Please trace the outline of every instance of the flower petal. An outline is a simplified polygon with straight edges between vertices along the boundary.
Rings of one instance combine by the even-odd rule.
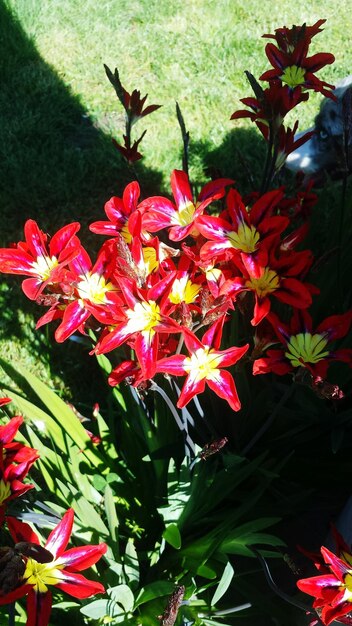
[[[185,382],[180,395],[177,405],[178,408],[183,408],[194,396],[204,392],[205,386],[205,378],[199,380],[195,379],[190,376],[188,376]]]
[[[61,323],[58,327],[55,332],[55,338],[58,343],[62,343],[79,328],[81,324],[87,320],[91,313],[82,305],[81,300],[75,300],[68,305],[64,313],[63,318]]]
[[[48,591],[45,593],[37,593],[33,590],[28,594],[27,601],[27,621],[26,626],[48,626],[51,612],[52,602],[52,595],[50,591]]]
[[[10,443],[13,440],[17,433],[19,428],[22,424],[24,420],[22,416],[14,416],[7,424],[0,426],[0,444],[2,445]],[[0,398],[0,406],[6,404],[11,400],[7,398]]]
[[[79,574],[69,572],[65,570],[61,570],[62,580],[54,586],[58,588],[74,597],[81,599],[87,598],[98,593],[105,593],[105,588],[101,583],[89,580]]]
[[[54,556],[54,558],[60,557],[63,553],[67,545],[72,531],[74,516],[74,511],[72,508],[67,510],[62,519],[59,523],[53,530],[50,534],[46,543],[45,548],[51,552]]]
[[[104,543],[97,545],[89,545],[72,548],[64,552],[56,561],[59,564],[63,564],[66,570],[73,572],[81,571],[90,567],[96,563],[107,550],[107,545]]]
[[[38,537],[28,524],[16,519],[16,518],[9,516],[7,518],[7,522],[10,533],[15,543],[23,542],[27,542],[39,544],[40,543]]]
[[[218,370],[216,376],[207,379],[207,383],[210,388],[220,397],[226,400],[234,411],[239,411],[241,408],[241,403],[239,399],[237,391],[234,380],[231,374],[227,371]]]

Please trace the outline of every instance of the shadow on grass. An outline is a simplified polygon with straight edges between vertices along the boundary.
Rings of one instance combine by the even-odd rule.
[[[124,187],[132,178],[131,173],[112,144],[111,138],[90,119],[81,103],[51,66],[43,60],[17,20],[0,0],[0,68],[2,85],[0,95],[0,150],[1,156],[0,179],[0,208],[1,213],[0,246],[8,246],[11,241],[23,240],[23,226],[26,219],[36,219],[42,229],[51,233],[69,221],[79,221],[82,225],[81,235],[83,242],[90,241],[87,224],[101,216],[105,201],[113,195],[120,195]],[[34,360],[49,361],[52,378],[59,376],[72,391],[73,395],[94,402],[91,378],[99,379],[94,359],[82,358],[82,347],[69,342],[63,346],[50,346],[50,330],[47,337],[35,332],[33,318],[37,319],[42,313],[37,306],[25,298],[19,286],[19,281],[5,275],[0,286],[0,340],[13,340],[16,348],[1,356],[15,359],[25,346],[30,356],[26,360],[31,367]],[[147,194],[161,185],[161,175],[140,165],[138,173]]]
[[[232,178],[235,182],[235,186],[240,192],[243,195],[260,188],[264,162],[266,154],[266,147],[264,141],[254,127],[250,126],[248,129],[240,128],[235,128],[226,135],[221,145],[215,148],[210,141],[191,142],[190,149],[190,161],[199,165],[204,172],[213,178],[226,176]]]

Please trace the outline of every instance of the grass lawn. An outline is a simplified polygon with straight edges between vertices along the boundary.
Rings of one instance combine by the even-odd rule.
[[[251,94],[244,73],[245,68],[258,77],[266,68],[263,35],[283,25],[313,23],[321,18],[327,18],[325,29],[314,41],[313,49],[335,53],[337,63],[323,70],[323,78],[333,83],[350,73],[350,10],[347,2],[337,7],[332,1],[261,2],[248,0],[245,4],[236,0],[173,0],[99,0],[6,0],[0,3],[2,87],[0,97],[0,129],[1,171],[0,197],[1,215],[0,246],[22,237],[23,222],[31,216],[45,229],[52,231],[70,220],[82,222],[82,238],[87,242],[89,222],[101,218],[104,201],[114,194],[118,196],[132,175],[111,143],[111,136],[121,140],[124,125],[121,108],[105,75],[103,63],[119,69],[122,82],[128,91],[137,88],[150,95],[148,102],[164,105],[139,125],[148,130],[141,147],[145,157],[138,167],[144,191],[148,193],[168,190],[171,169],[181,168],[181,140],[175,113],[175,101],[179,101],[190,135],[191,178],[196,184],[205,181],[205,167],[220,167],[222,174],[234,177],[241,191],[248,189],[247,167],[258,173],[263,157],[263,143],[248,122],[230,122],[230,114],[240,106],[239,99]],[[33,308],[20,291],[17,282],[5,278],[0,289],[0,352],[15,363],[23,363],[62,391],[94,401],[91,388],[92,363],[84,371],[76,365],[81,359],[82,347],[73,344],[51,347],[51,330],[40,334],[34,331]],[[301,128],[309,126],[320,98],[314,95],[307,104],[301,105]]]

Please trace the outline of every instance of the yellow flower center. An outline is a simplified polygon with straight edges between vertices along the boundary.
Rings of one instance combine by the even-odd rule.
[[[160,309],[154,300],[146,302],[137,303],[133,309],[129,309],[125,312],[128,318],[127,327],[127,331],[131,333],[138,332],[146,332],[150,335],[155,333],[154,328],[161,320]]]
[[[159,262],[157,258],[156,250],[152,247],[145,247],[147,248],[143,248],[143,254],[144,266],[143,270],[144,270],[147,276],[152,273],[156,268],[157,270],[159,266]]]
[[[296,66],[291,66],[286,68],[280,78],[282,82],[286,84],[293,89],[297,86],[304,84],[305,80],[305,72],[303,68]]]
[[[196,208],[194,204],[190,201],[188,201],[172,216],[171,221],[172,225],[187,226],[192,222],[193,218]]]
[[[106,292],[116,289],[112,284],[113,283],[106,282],[105,278],[101,275],[97,273],[90,274],[88,271],[87,274],[83,276],[81,276],[82,280],[78,283],[77,288],[79,295],[82,300],[88,300],[95,304],[102,304],[106,302]]]
[[[279,288],[280,284],[279,275],[278,277],[277,273],[269,268],[264,268],[262,275],[258,278],[252,278],[245,283],[246,287],[248,287],[256,292],[259,298],[265,298],[268,294],[273,292]]]
[[[189,357],[186,358],[184,362],[184,370],[191,376],[192,380],[197,381],[197,382],[205,378],[215,380],[219,372],[218,366],[221,361],[221,356],[216,354],[214,350],[207,346],[204,348],[200,348]]]
[[[128,222],[126,221],[121,230],[120,233],[124,240],[126,244],[130,244],[132,241],[132,236],[129,230],[128,226]]]
[[[258,233],[253,225],[249,226],[245,223],[241,223],[239,227],[237,232],[233,231],[227,234],[227,238],[230,242],[233,247],[241,251],[246,253],[250,253],[254,252],[257,248],[257,244],[260,238],[260,234]]]
[[[202,286],[191,282],[187,275],[179,279],[175,279],[169,297],[170,302],[174,304],[179,304],[183,302],[187,304],[194,302]]]
[[[62,578],[61,570],[65,565],[59,565],[54,562],[42,564],[31,558],[28,558],[25,571],[23,577],[23,583],[33,585],[35,593],[44,593],[48,591],[47,585],[55,585],[59,583]]]
[[[352,602],[352,575],[351,573],[347,573],[344,578],[344,585],[340,587],[343,588],[345,587],[345,591],[343,599],[345,601]]]
[[[204,272],[205,270],[206,279],[211,282],[217,282],[222,274],[221,270],[212,266],[208,266],[210,267],[205,268]]]
[[[11,495],[11,484],[1,479],[0,482],[0,505],[2,505],[7,498]]]
[[[38,256],[36,261],[32,263],[32,273],[40,277],[44,281],[49,279],[52,270],[59,265],[58,259],[54,256],[52,257],[46,256]]]
[[[329,355],[329,351],[324,350],[327,344],[327,341],[323,335],[320,334],[300,333],[299,334],[292,336],[287,346],[288,351],[284,355],[290,360],[293,367],[299,367],[306,363],[316,363],[323,359]]]

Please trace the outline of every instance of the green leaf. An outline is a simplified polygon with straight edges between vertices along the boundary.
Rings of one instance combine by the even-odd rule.
[[[60,602],[53,604],[52,608],[66,609],[78,607],[82,606],[79,603],[71,601],[64,601]]]
[[[228,562],[225,567],[223,573],[216,590],[211,601],[212,606],[216,605],[217,603],[222,597],[226,592],[229,586],[234,575],[234,570],[230,562]]]
[[[230,533],[229,537],[234,538],[244,536],[249,534],[269,527],[281,521],[281,517],[265,517],[263,518],[258,518],[245,523],[237,527],[234,531]]]
[[[162,536],[172,547],[176,549],[180,549],[182,544],[181,536],[180,532],[176,523],[170,523],[165,529]]]
[[[99,465],[102,461],[102,458],[94,448],[89,437],[84,428],[74,413],[61,398],[60,398],[40,380],[29,371],[22,367],[17,367],[20,373],[43,403],[49,410],[69,436],[77,445],[82,450],[82,454],[95,466]]]
[[[227,539],[220,545],[220,551],[226,554],[237,554],[247,556],[252,556],[253,554],[247,546],[258,544],[262,544],[270,546],[286,546],[285,542],[273,535],[265,533],[253,533],[234,539]]]
[[[43,431],[46,436],[51,436],[55,443],[56,447],[66,454],[67,450],[66,444],[63,435],[62,430],[53,418],[34,404],[23,398],[19,395],[5,388],[3,390],[10,395],[14,403],[21,413],[32,422],[34,427]]]
[[[134,543],[133,539],[130,538],[127,543],[124,558],[124,571],[130,585],[133,588],[137,586],[139,581],[139,564],[137,552]]]
[[[132,611],[134,603],[134,595],[128,585],[122,584],[109,589],[108,588],[108,593],[112,600],[117,603],[121,605],[126,613]]]
[[[159,597],[171,595],[175,589],[175,584],[172,582],[160,580],[149,584],[142,588],[139,593],[135,601],[135,609],[140,605]]]
[[[104,477],[99,474],[94,474],[92,478],[92,481],[95,488],[96,489],[99,491],[103,491],[104,490],[106,485],[106,481]]]
[[[197,572],[196,572],[198,575],[211,580],[217,577],[217,571],[207,565],[202,564],[197,568]]]
[[[116,511],[115,503],[113,497],[113,493],[111,487],[107,483],[104,492],[104,498],[105,510],[109,529],[111,538],[114,543],[115,552],[117,557],[119,552],[118,539],[118,529],[119,523]]]
[[[95,619],[99,619],[109,615],[109,607],[110,601],[101,599],[100,600],[96,600],[85,606],[80,609],[80,612],[88,617]]]

